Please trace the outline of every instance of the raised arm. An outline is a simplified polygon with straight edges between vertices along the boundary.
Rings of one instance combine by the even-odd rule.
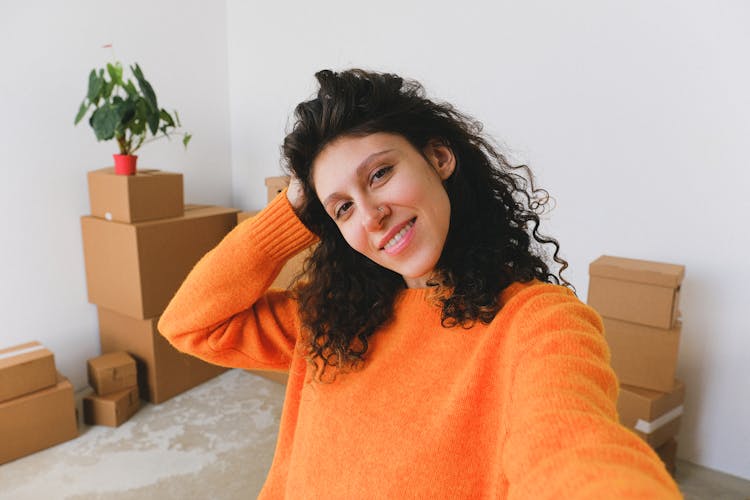
[[[653,450],[632,432],[619,424],[616,411],[617,379],[609,364],[609,351],[604,339],[601,319],[594,310],[579,301],[569,290],[553,285],[537,285],[525,289],[505,306],[512,308],[509,332],[515,354],[509,370],[512,381],[512,404],[508,409],[508,426],[503,464],[510,484],[510,498],[523,499],[561,498],[590,499],[613,498],[682,498],[676,485]]]
[[[234,367],[282,370],[288,369],[299,330],[297,304],[286,291],[278,290],[266,291],[288,259],[314,242],[315,238],[296,217],[284,193],[281,193],[260,213],[238,225],[213,249],[200,260],[189,274],[161,317],[158,326],[160,332],[178,349],[215,364]]]

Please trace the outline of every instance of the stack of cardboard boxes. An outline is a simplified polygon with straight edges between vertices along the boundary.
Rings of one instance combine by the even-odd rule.
[[[606,337],[611,353],[611,362],[620,382],[620,391],[617,405],[621,423],[633,430],[656,450],[669,470],[673,473],[677,444],[675,438],[679,430],[685,391],[685,385],[675,378],[680,335],[682,326],[679,317],[679,293],[685,270],[685,266],[609,256],[602,256],[590,264],[590,281],[587,302],[603,316]]]
[[[53,353],[36,341],[0,350],[0,465],[54,445],[74,438],[78,435],[76,411],[72,384],[56,370]]]
[[[125,351],[137,361],[140,396],[153,403],[160,403],[223,372],[224,368],[211,365],[177,351],[158,333],[157,325],[159,317],[194,264],[220,241],[236,224],[238,210],[215,206],[183,205],[183,178],[181,174],[152,170],[140,170],[133,176],[116,175],[111,167],[89,172],[88,177],[91,215],[81,218],[88,296],[89,301],[97,305],[102,353]]]
[[[137,412],[140,407],[136,364],[134,359],[124,351],[105,354],[88,360],[87,365],[89,383],[96,393],[84,397],[83,401],[84,419],[87,424],[117,427]]]

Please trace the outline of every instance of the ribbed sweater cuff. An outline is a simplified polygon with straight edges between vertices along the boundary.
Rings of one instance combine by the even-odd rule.
[[[274,260],[286,260],[317,241],[318,237],[308,230],[296,215],[286,196],[286,189],[284,189],[260,212],[254,217],[253,226],[253,233],[254,243],[266,255]]]

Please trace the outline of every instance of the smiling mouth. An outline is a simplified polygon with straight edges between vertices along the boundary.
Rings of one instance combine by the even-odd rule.
[[[382,249],[387,251],[396,245],[401,241],[406,234],[411,230],[415,223],[416,217],[408,222],[405,226],[388,241]]]

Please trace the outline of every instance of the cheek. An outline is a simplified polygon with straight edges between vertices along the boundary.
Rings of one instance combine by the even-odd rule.
[[[361,253],[365,253],[367,249],[367,244],[364,232],[363,230],[359,230],[352,224],[348,224],[339,228],[345,240],[352,249]]]

